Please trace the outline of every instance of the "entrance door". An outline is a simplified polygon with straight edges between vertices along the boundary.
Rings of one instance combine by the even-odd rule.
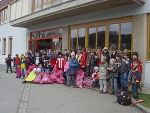
[[[58,49],[62,49],[62,39],[60,38],[57,38],[53,39],[45,39],[33,41],[30,41],[29,45],[30,43],[29,47],[30,45],[30,50],[35,51],[42,49],[51,49],[55,50]]]

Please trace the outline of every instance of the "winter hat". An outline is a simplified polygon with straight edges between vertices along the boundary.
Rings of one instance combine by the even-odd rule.
[[[60,52],[58,52],[58,56],[61,55],[63,54]]]
[[[108,48],[106,47],[104,47],[103,50],[107,50],[108,52]]]
[[[98,70],[99,68],[98,67],[94,67],[94,70]]]
[[[71,56],[75,56],[75,52],[73,52],[72,51]]]

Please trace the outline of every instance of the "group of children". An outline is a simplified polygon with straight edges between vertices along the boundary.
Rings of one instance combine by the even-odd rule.
[[[58,69],[63,71],[63,76],[65,80],[66,80],[65,85],[70,86],[74,86],[75,84],[75,75],[78,70],[81,69],[88,74],[88,76],[92,77],[93,82],[91,86],[100,88],[100,93],[104,94],[108,92],[108,87],[110,87],[112,91],[108,93],[116,95],[119,89],[128,91],[128,82],[132,82],[132,90],[133,98],[138,99],[138,90],[141,79],[142,71],[142,64],[138,57],[138,53],[137,52],[133,52],[132,54],[128,53],[127,49],[122,50],[124,51],[112,49],[110,51],[105,47],[106,48],[93,50],[86,48],[82,50],[74,50],[70,51],[66,50],[63,51],[59,50],[40,50],[34,54],[30,51],[26,53],[26,55],[21,54],[20,58],[17,54],[15,58],[14,59],[14,63],[16,68],[19,67],[21,68],[21,78],[24,78],[26,74],[26,70],[27,70],[29,66],[33,64],[38,65],[40,64],[40,71],[48,72],[48,73],[52,72],[54,67]],[[13,60],[9,54],[7,59],[6,57],[7,71],[5,71],[8,72],[9,67],[12,73],[11,63]]]

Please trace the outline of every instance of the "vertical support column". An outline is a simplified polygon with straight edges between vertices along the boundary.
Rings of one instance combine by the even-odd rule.
[[[70,27],[66,26],[64,28],[63,26],[62,39],[62,47],[63,51],[65,49],[69,49],[68,46],[69,48],[68,44],[69,45],[68,41],[69,43],[68,39],[69,41],[69,28]]]
[[[146,48],[147,50],[147,15],[145,14],[141,14],[143,15],[135,15],[133,18],[133,51],[137,51],[139,53],[139,57],[141,60],[143,64],[143,68],[144,70],[145,69],[146,53],[147,53]],[[143,71],[142,82],[144,81],[146,75],[144,71],[143,69]]]
[[[88,41],[89,35],[88,36],[89,33],[88,28],[85,28],[85,48],[88,48],[88,42],[89,40]]]
[[[108,49],[109,47],[109,25],[106,25],[105,38],[105,45]]]

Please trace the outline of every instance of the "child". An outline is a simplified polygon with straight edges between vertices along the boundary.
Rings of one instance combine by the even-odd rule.
[[[138,57],[138,55],[139,57],[138,52],[133,52],[132,56],[131,69],[134,67],[133,64],[134,60],[137,60],[139,65],[138,71],[139,70],[141,73],[142,71],[142,64]]]
[[[108,73],[110,78],[111,90],[113,92],[109,93],[113,95],[114,93],[116,95],[118,90],[118,86],[117,82],[118,74],[117,70],[118,68],[116,64],[115,63],[115,59],[110,59],[110,63],[109,68],[106,69],[108,69]]]
[[[94,73],[92,74],[93,84],[92,82],[92,87],[99,87],[99,80],[98,76],[99,68],[98,67],[94,67]]]
[[[131,63],[130,58],[129,60],[130,54],[129,53],[125,53],[123,57],[123,61],[125,62],[124,69],[125,73],[122,75],[121,76],[121,81],[123,90],[128,90],[128,76],[130,69]]]
[[[6,73],[8,73],[9,68],[12,74],[13,73],[12,69],[12,65],[13,59],[12,59],[10,54],[9,53],[8,58],[5,59],[5,64],[6,62],[7,68]]]
[[[102,56],[101,59],[101,64],[99,66],[99,79],[100,89],[100,93],[101,93],[105,94],[107,90],[107,77],[108,79],[107,71],[108,65],[107,61],[107,57],[106,56]]]
[[[24,78],[26,73],[26,60],[24,54],[22,54],[20,58],[20,62],[21,74],[21,78]]]
[[[86,72],[86,65],[87,67],[86,63],[87,59],[87,54],[86,49],[83,49],[82,58],[81,56],[80,65],[81,69],[85,72]]]
[[[141,66],[140,68],[138,60],[134,60],[133,65],[133,67],[130,72],[130,78],[132,85],[132,94],[134,99],[138,99],[138,90],[141,79],[142,72],[140,70]]]
[[[33,69],[33,70],[25,80],[26,81],[24,81],[21,83],[32,82],[36,77],[37,76],[42,72],[44,71],[43,68],[42,64],[38,64],[38,67]]]
[[[71,59],[69,61],[69,68],[67,72],[67,86],[74,86],[75,84],[75,76],[76,72],[79,68],[79,64],[76,58],[75,59],[75,54],[73,51],[71,54]]]
[[[56,61],[56,65],[57,69],[59,69],[63,70],[64,68],[64,59],[61,52],[58,52],[58,57]]]

